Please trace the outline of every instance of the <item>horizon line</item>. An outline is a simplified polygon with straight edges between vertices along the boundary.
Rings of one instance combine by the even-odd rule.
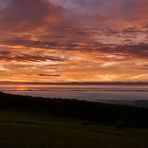
[[[148,86],[148,82],[146,81],[147,82],[139,81],[135,82],[131,81],[125,81],[127,82],[119,81],[105,82],[106,81],[102,82],[97,81],[99,82],[25,82],[9,81],[0,81],[1,86],[2,85],[6,85],[8,84],[12,85],[19,84],[23,84],[38,85],[96,85],[103,84],[101,85],[105,84],[104,85],[108,84],[106,85],[113,84],[117,84],[115,85],[120,84],[147,84]]]

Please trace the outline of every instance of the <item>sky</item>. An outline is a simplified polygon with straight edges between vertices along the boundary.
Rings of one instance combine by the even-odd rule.
[[[0,0],[0,81],[27,82],[115,82],[119,81],[124,82],[148,82],[148,8],[147,10],[148,0]]]

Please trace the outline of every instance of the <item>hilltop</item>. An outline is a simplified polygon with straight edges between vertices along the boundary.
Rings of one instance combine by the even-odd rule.
[[[148,108],[133,107],[125,105],[116,105],[107,103],[91,102],[74,100],[62,99],[47,98],[37,97],[26,96],[16,95],[6,94],[1,92],[0,95],[0,109],[10,109],[24,111],[34,112],[46,114],[50,114],[62,117],[70,118],[74,118],[93,121],[98,122],[110,124],[114,124],[114,125],[119,122],[118,121],[122,120],[126,126],[133,127],[133,126],[142,127],[148,127]]]

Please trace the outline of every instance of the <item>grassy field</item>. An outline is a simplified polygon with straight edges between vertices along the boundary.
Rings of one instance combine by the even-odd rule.
[[[118,130],[112,126],[103,125],[89,122],[88,126],[82,124],[84,121],[74,119],[68,119],[41,114],[18,111],[0,110],[0,148],[123,148],[127,147],[142,148],[148,148],[148,130],[144,129],[128,129]]]

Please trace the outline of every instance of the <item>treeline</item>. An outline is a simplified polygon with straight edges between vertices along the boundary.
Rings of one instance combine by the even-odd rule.
[[[101,103],[82,101],[63,99],[55,99],[36,97],[13,95],[2,93],[0,93],[0,109],[12,109],[25,111],[29,111],[43,113],[66,117],[71,118],[79,118],[83,120],[88,120],[112,124],[121,124],[127,127],[148,127],[148,108],[141,108],[133,107],[122,105],[115,105],[111,104]]]

